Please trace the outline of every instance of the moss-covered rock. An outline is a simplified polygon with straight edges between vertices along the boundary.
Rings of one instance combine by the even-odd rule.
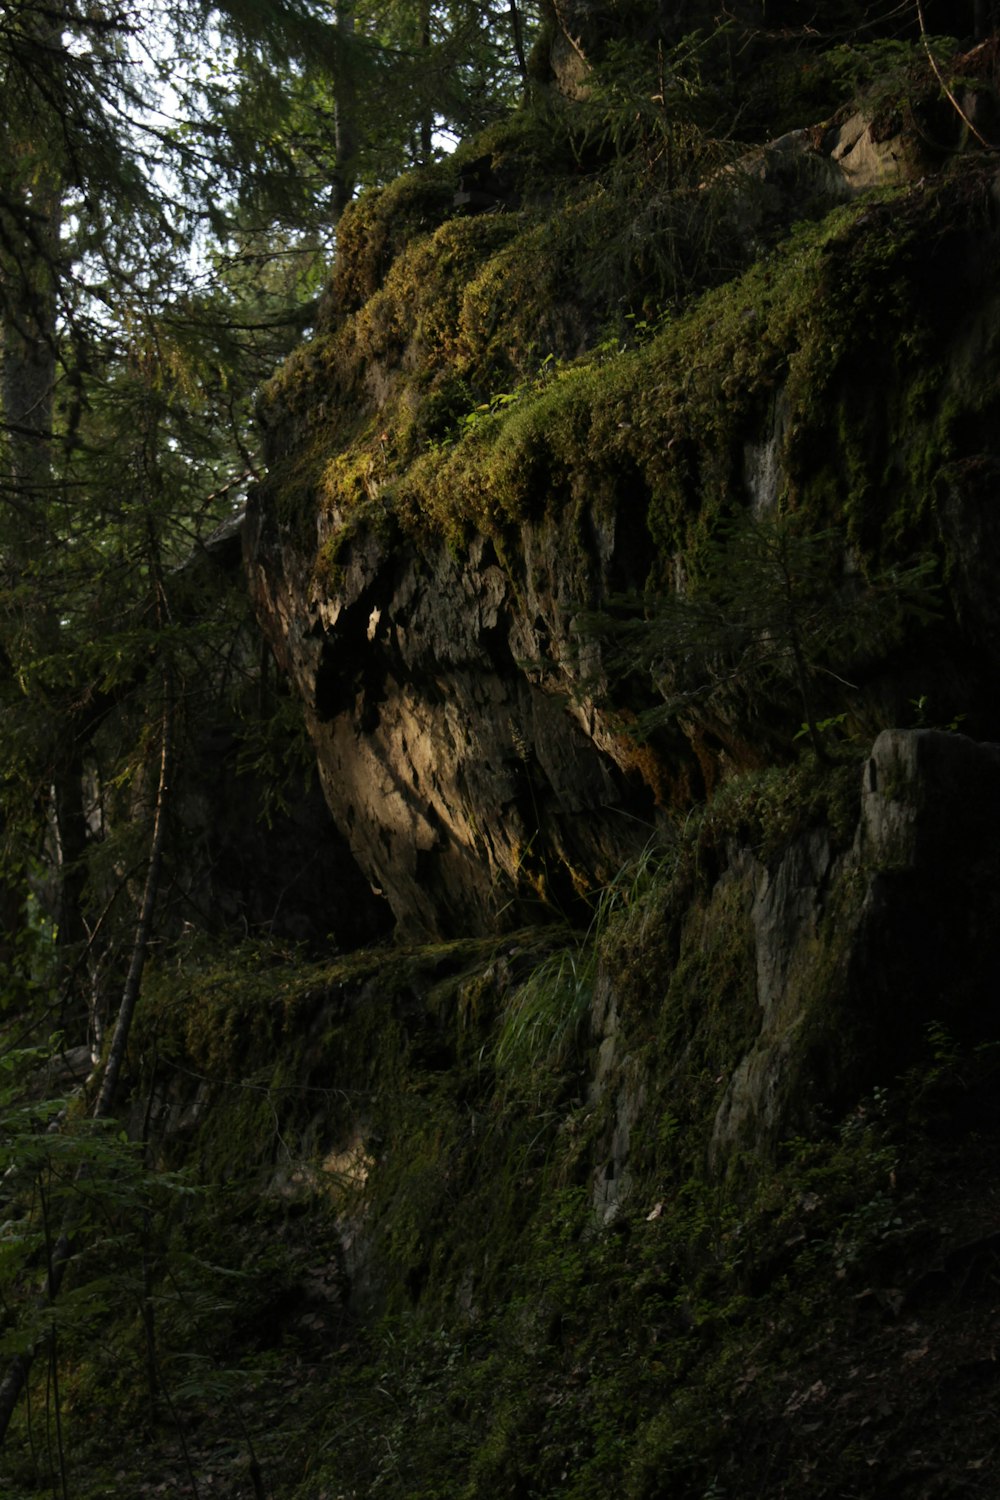
[[[939,723],[976,706],[975,732],[994,733],[997,713],[979,664],[996,628],[967,538],[996,414],[996,238],[991,166],[972,157],[935,181],[860,198],[794,230],[748,270],[641,331],[632,347],[610,337],[579,353],[588,322],[562,326],[553,252],[578,203],[540,223],[536,211],[449,221],[402,244],[379,287],[357,311],[332,321],[278,378],[265,406],[287,424],[251,523],[250,559],[262,616],[306,699],[328,799],[366,874],[415,932],[521,920],[536,900],[563,914],[637,852],[636,829],[738,768],[790,751],[802,719],[868,735],[930,703]],[[747,659],[700,654],[698,613],[670,656],[656,655],[657,596],[696,595],[721,527],[748,510],[762,525],[791,524],[801,538],[837,536],[814,587],[846,602],[881,594],[887,605],[848,650],[807,638],[798,674],[750,676]],[[907,591],[890,592],[916,556],[938,578],[937,625],[917,627]],[[633,656],[610,649],[600,620],[631,590]],[[665,699],[682,706],[640,750],[628,727]],[[539,329],[553,342],[540,361]]]

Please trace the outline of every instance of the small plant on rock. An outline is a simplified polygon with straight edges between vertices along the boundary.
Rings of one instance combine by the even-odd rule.
[[[815,684],[819,676],[851,689],[843,674],[854,662],[896,643],[909,619],[925,622],[934,614],[933,559],[924,558],[868,576],[850,564],[839,528],[808,532],[794,513],[760,517],[747,513],[721,527],[708,546],[699,578],[685,592],[656,592],[617,601],[614,613],[588,617],[584,627],[609,643],[604,664],[611,677],[646,674],[665,702],[641,716],[640,725],[648,730],[696,701],[710,699],[738,686],[752,693],[773,686],[791,686],[803,714],[803,733],[819,760],[830,759],[823,729],[843,722],[842,716],[819,717]]]

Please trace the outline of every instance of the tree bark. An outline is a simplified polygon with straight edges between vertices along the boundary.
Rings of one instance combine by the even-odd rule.
[[[433,143],[433,116],[429,105],[424,105],[419,127],[419,160],[422,165],[426,165],[431,159]],[[430,0],[421,0],[419,15],[419,26],[418,47],[421,57],[429,57],[431,42],[431,11]]]
[[[159,891],[173,755],[173,714],[172,689],[169,676],[164,677],[160,767],[154,811],[153,830],[142,904],[129,966],[99,1094],[92,1113],[95,1119],[107,1118],[112,1111],[147,956]]]
[[[25,581],[45,546],[45,509],[51,498],[53,399],[56,375],[56,272],[60,230],[61,192],[57,171],[50,164],[39,166],[29,186],[13,188],[0,205],[0,400],[3,440],[0,444],[0,516],[4,522],[0,540],[3,580],[11,589],[15,603],[15,633],[22,628],[40,655],[49,649],[53,627],[45,605],[25,598]],[[0,874],[0,956],[9,963],[17,958],[18,939],[25,927],[26,875],[17,859]],[[58,46],[59,24],[36,17],[33,25],[41,43]],[[45,142],[15,141],[15,162],[20,149],[29,160],[45,149]],[[0,643],[0,670],[9,676],[15,669],[10,655],[4,641]]]
[[[335,227],[352,198],[356,187],[356,160],[358,148],[357,93],[350,52],[355,32],[354,0],[337,0],[335,11],[334,93],[334,125],[336,162],[333,178],[331,200],[331,218]]]
[[[517,0],[509,0],[509,12],[511,23],[513,49],[522,81],[526,81],[528,76],[527,61],[524,49],[522,20]]]

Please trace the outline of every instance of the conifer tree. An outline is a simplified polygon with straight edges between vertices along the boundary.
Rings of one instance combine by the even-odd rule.
[[[471,129],[511,101],[517,50],[492,36],[493,12],[460,2],[440,10],[342,3],[331,15],[305,3],[133,8],[130,0],[98,11],[75,0],[26,0],[0,17],[0,375],[0,836],[0,918],[9,968],[2,1002],[40,1036],[60,1025],[66,1046],[86,1040],[105,1057],[92,1112],[105,1119],[116,1109],[125,1051],[149,943],[164,926],[164,892],[170,861],[171,789],[207,699],[237,693],[247,671],[246,602],[207,587],[195,562],[220,523],[230,522],[257,463],[249,419],[254,390],[301,333],[320,283],[339,214],[358,185],[385,179],[432,150],[437,128]],[[18,1398],[34,1353],[28,1314],[23,1347],[0,1383],[0,1438]],[[57,1293],[77,1226],[70,1215],[49,1262],[49,1296]]]

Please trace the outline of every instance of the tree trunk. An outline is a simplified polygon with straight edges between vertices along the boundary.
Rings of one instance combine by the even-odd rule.
[[[99,1094],[91,1114],[96,1119],[108,1118],[113,1109],[151,936],[160,883],[173,753],[173,715],[172,688],[169,677],[164,675],[160,763],[154,809],[153,827],[142,904],[136,929],[132,955]],[[3,1442],[19,1398],[28,1380],[35,1351],[29,1350],[14,1356],[0,1385],[0,1447]],[[51,1304],[58,1295],[70,1259],[76,1217],[71,1203],[59,1236],[49,1255],[46,1302]]]
[[[509,12],[511,24],[513,49],[522,81],[526,81],[528,74],[526,55],[524,51],[523,30],[520,11],[516,0],[509,0]]]
[[[0,641],[0,671],[12,675],[26,639],[36,655],[49,652],[55,620],[29,589],[29,581],[45,546],[45,512],[51,498],[53,397],[56,375],[56,264],[59,247],[61,199],[57,173],[42,167],[29,187],[4,202],[0,215],[0,398],[3,438],[0,442],[0,583],[10,591],[11,636]],[[26,925],[27,878],[22,859],[15,854],[0,873],[0,955],[9,963],[17,958],[18,940]],[[58,27],[36,21],[44,40],[58,46]],[[33,155],[44,143],[25,142],[25,154]],[[18,814],[11,808],[5,821],[16,824]],[[38,807],[32,807],[26,815],[34,823]],[[16,796],[23,790],[8,782]]]
[[[132,955],[106,1063],[100,1091],[92,1113],[95,1119],[108,1118],[113,1107],[149,946],[159,891],[173,754],[173,717],[172,688],[168,677],[164,678],[160,765],[154,812],[153,830],[142,904],[134,941]]]
[[[354,0],[337,0],[334,27],[334,121],[336,164],[333,176],[331,200],[331,217],[335,227],[354,194],[356,183],[356,162],[358,147],[357,102],[356,83],[350,54],[355,32]]]
[[[419,160],[422,165],[426,165],[431,159],[433,144],[433,115],[428,103],[424,108],[419,129]],[[431,11],[430,0],[421,0],[419,15],[419,25],[418,48],[421,58],[429,56],[431,44]]]

